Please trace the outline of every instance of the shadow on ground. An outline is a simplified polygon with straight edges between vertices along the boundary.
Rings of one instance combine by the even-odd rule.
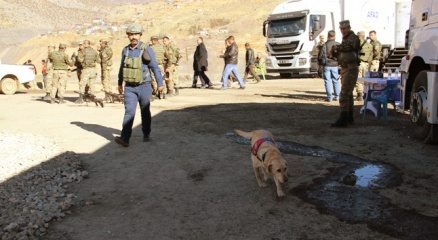
[[[335,120],[338,114],[338,107],[319,104],[275,103],[260,104],[252,103],[193,107],[180,110],[164,111],[153,117],[153,130],[150,143],[143,143],[140,127],[134,129],[129,148],[123,148],[112,142],[89,156],[80,157],[90,174],[90,178],[70,188],[81,199],[92,204],[73,208],[73,214],[62,221],[52,224],[45,239],[260,239],[385,239],[388,235],[410,239],[378,228],[381,233],[369,228],[364,224],[350,224],[318,211],[316,203],[303,201],[299,194],[292,192],[280,203],[273,196],[275,188],[259,189],[254,178],[251,165],[249,146],[238,145],[224,135],[236,128],[247,130],[258,129],[269,129],[277,138],[299,142],[310,142],[314,145],[322,145],[350,152],[363,151],[360,139],[357,145],[351,145],[357,138],[373,139],[373,135],[381,137],[376,142],[384,145],[388,138],[407,134],[403,130],[408,123],[405,116],[390,116],[390,125],[384,129],[383,122],[371,119],[366,127],[359,125],[344,130],[328,128],[329,124]],[[285,154],[289,167],[289,189],[311,185],[315,180],[324,178],[341,165],[327,161],[323,158]],[[79,127],[109,139],[119,131],[113,128],[80,122],[71,122]],[[378,155],[371,146],[365,156],[372,158]],[[422,145],[411,140],[402,140],[403,144]],[[428,148],[424,151],[436,153],[436,148]],[[379,129],[379,134],[369,129]],[[433,185],[433,176],[429,181]]]

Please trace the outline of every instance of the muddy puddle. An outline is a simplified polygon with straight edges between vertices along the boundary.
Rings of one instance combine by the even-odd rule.
[[[277,140],[277,145],[282,153],[304,156],[321,157],[331,162],[339,163],[340,167],[331,169],[329,174],[320,179],[315,179],[311,185],[300,186],[290,190],[290,193],[299,197],[305,201],[314,204],[320,212],[333,215],[339,219],[351,223],[366,223],[372,229],[388,235],[402,239],[438,239],[438,218],[424,216],[412,210],[406,210],[392,204],[389,199],[379,194],[379,189],[394,187],[400,185],[402,180],[400,172],[394,167],[388,164],[375,162],[349,154],[336,152],[316,146],[307,146],[294,142]],[[249,145],[250,141],[237,135],[230,131],[226,136],[239,144]]]

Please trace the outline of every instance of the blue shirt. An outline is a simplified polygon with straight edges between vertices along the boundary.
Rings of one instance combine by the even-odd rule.
[[[156,80],[159,87],[163,86],[163,77],[157,63],[154,51],[151,47],[147,46],[144,50],[142,58],[142,64],[143,72],[153,72]],[[130,57],[139,57],[141,51],[140,46],[145,43],[140,42],[133,48],[129,45],[122,50],[122,55],[121,62],[118,75],[118,85],[121,86],[123,82],[123,68],[124,60],[127,48],[129,48],[128,55]],[[150,74],[146,74],[146,76],[143,76],[145,82],[150,82],[151,78]]]

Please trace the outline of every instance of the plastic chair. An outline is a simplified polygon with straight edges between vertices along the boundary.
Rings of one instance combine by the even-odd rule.
[[[262,75],[264,81],[265,80],[266,80],[265,76],[266,72],[266,67],[264,58],[260,58],[259,62],[255,64],[254,70],[257,75]]]
[[[365,123],[365,118],[368,105],[368,102],[371,101],[378,104],[379,108],[383,108],[382,115],[383,115],[385,124],[387,124],[387,107],[388,103],[393,103],[395,100],[395,92],[398,88],[398,84],[395,84],[391,83],[393,84],[388,84],[384,89],[378,90],[369,90],[366,94],[364,102],[363,115],[363,123]],[[379,113],[379,119],[381,115]]]

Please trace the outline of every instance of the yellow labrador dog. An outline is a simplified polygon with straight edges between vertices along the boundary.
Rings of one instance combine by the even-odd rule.
[[[287,163],[281,154],[275,143],[273,136],[269,131],[263,130],[257,130],[250,132],[246,132],[241,130],[235,129],[235,132],[239,135],[247,139],[251,139],[251,157],[253,165],[253,168],[259,187],[267,187],[266,182],[270,174],[276,183],[277,195],[280,199],[286,195],[283,191],[283,184],[288,181],[287,172]]]

